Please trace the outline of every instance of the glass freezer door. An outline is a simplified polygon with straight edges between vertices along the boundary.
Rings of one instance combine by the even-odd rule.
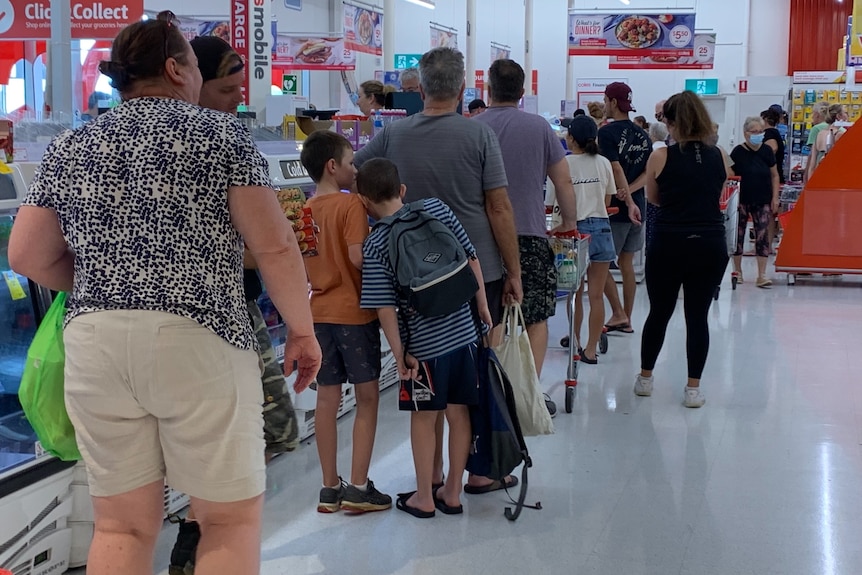
[[[34,337],[37,325],[36,303],[33,298],[37,292],[31,289],[28,279],[11,271],[7,255],[8,241],[12,225],[12,216],[0,212],[0,476],[7,474],[10,470],[34,460],[36,436],[24,415],[17,395],[29,345]]]

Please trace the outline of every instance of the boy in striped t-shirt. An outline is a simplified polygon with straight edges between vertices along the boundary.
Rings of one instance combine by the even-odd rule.
[[[392,268],[389,251],[390,227],[378,226],[373,229],[363,246],[362,290],[360,307],[376,310],[382,327],[396,359],[400,378],[399,409],[411,412],[411,439],[418,490],[398,495],[396,507],[418,518],[433,517],[437,509],[446,514],[460,514],[463,510],[460,501],[462,481],[471,442],[471,433],[468,406],[478,402],[478,374],[476,362],[478,333],[469,302],[454,313],[437,317],[425,317],[409,312],[399,313],[395,310],[406,302],[399,301],[396,273]],[[378,220],[406,209],[402,201],[406,187],[401,184],[397,169],[391,161],[378,158],[364,163],[357,176],[357,189],[370,216]],[[492,322],[483,286],[484,282],[475,249],[452,211],[439,198],[424,199],[424,209],[450,228],[465,249],[479,286],[476,297],[479,318],[488,326]],[[450,468],[446,483],[432,486],[435,448],[435,422],[439,411],[444,411],[450,426],[449,455]],[[401,343],[408,340],[408,350]]]

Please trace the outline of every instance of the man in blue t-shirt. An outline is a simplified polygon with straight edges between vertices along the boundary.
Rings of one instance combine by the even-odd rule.
[[[611,162],[617,193],[610,206],[619,209],[619,213],[610,217],[615,247],[618,257],[617,263],[623,278],[623,305],[621,305],[614,277],[609,275],[606,283],[605,294],[612,308],[612,315],[607,324],[608,331],[619,331],[632,334],[631,320],[636,290],[636,283],[633,263],[635,254],[644,247],[644,227],[641,223],[641,213],[645,212],[645,200],[644,187],[646,179],[646,163],[652,148],[648,134],[629,119],[629,113],[635,111],[632,105],[632,90],[626,83],[614,82],[606,87],[604,100],[606,116],[613,121],[600,129],[598,133],[599,152]]]

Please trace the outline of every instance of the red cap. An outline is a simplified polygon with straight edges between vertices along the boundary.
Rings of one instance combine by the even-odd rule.
[[[610,100],[616,100],[618,108],[622,112],[636,112],[632,105],[632,90],[627,84],[620,82],[613,82],[606,87],[605,92],[606,97]]]

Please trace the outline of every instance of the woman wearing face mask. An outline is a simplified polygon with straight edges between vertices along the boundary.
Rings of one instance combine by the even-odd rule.
[[[737,247],[733,260],[739,283],[743,282],[741,263],[748,219],[750,215],[754,225],[758,275],[755,285],[760,288],[769,288],[773,284],[766,276],[766,266],[770,252],[769,231],[769,223],[778,209],[780,185],[775,156],[771,148],[764,144],[764,125],[760,117],[748,117],[744,124],[744,132],[745,142],[735,147],[731,154],[734,173],[741,178]]]

